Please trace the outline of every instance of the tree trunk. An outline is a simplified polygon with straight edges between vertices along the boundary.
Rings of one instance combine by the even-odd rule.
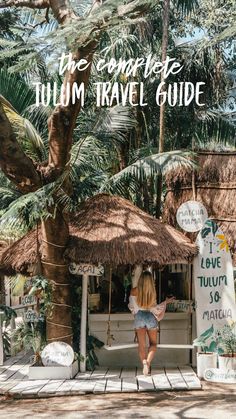
[[[66,247],[68,243],[69,235],[69,230],[67,222],[66,222],[60,209],[57,209],[56,218],[51,217],[42,222],[42,244],[41,248],[42,258],[42,270],[43,276],[47,278],[52,288],[52,293],[51,298],[52,302],[51,307],[48,311],[47,316],[47,339],[48,343],[55,341],[63,341],[71,345],[72,341],[71,314],[71,306],[70,285],[68,265],[63,256]]]
[[[5,282],[4,275],[0,274],[0,304],[6,305],[5,304]]]
[[[163,19],[163,23],[162,46],[162,62],[166,61],[168,44],[169,24],[170,4],[170,0],[164,0]],[[164,118],[165,116],[165,105],[163,102],[160,107],[159,133],[159,153],[164,153],[164,146],[165,124]],[[163,184],[163,178],[161,173],[157,178],[157,189],[156,212],[156,218],[160,218],[161,212],[161,200]],[[161,76],[161,82],[165,82],[165,79],[162,71]],[[167,87],[162,87],[161,92],[165,91]]]

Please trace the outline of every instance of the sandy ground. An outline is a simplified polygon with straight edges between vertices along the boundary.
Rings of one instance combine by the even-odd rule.
[[[181,418],[204,419],[227,419],[236,418],[236,385],[210,384],[203,383],[203,391],[177,392],[143,393],[90,395],[86,395],[66,397],[56,397],[48,399],[37,399],[17,400],[9,399],[2,397],[0,400],[0,418],[7,419],[18,418],[22,419],[55,418],[94,418],[98,419],[109,418],[116,418],[120,419],[133,418],[177,419]]]

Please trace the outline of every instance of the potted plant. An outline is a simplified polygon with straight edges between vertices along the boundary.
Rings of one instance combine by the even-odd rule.
[[[218,339],[219,357],[219,369],[222,370],[236,370],[236,322],[232,322],[231,324],[228,324],[217,330]]]
[[[42,331],[45,327],[41,321],[36,324],[24,322],[18,325],[13,334],[14,345],[17,351],[22,350],[28,351],[33,350],[34,356],[33,354],[32,362],[36,365],[42,365],[40,355],[41,350],[45,345],[45,331]]]
[[[205,369],[210,368],[216,368],[217,366],[217,342],[215,338],[214,329],[213,324],[210,328],[205,331],[197,338],[193,341],[193,345],[199,347],[200,347],[200,352],[197,353],[197,374],[199,378],[203,378]]]

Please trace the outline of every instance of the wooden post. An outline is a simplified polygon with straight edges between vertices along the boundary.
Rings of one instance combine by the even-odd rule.
[[[82,297],[81,316],[81,320],[80,341],[80,354],[83,358],[83,359],[80,363],[80,371],[85,373],[86,369],[86,347],[87,317],[87,309],[88,289],[88,283],[89,275],[85,274],[83,275],[82,284]]]

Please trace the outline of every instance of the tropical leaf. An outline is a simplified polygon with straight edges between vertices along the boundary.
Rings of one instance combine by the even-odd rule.
[[[216,352],[217,350],[217,343],[214,341],[212,341],[209,346],[208,349],[209,352]]]
[[[109,182],[119,182],[120,179],[125,178],[134,177],[141,181],[147,178],[160,174],[164,175],[173,170],[180,167],[192,168],[197,167],[193,159],[193,153],[180,151],[172,151],[164,153],[151,155],[138,160],[131,164],[127,167],[121,171],[110,178]]]
[[[206,227],[202,229],[201,232],[201,237],[204,239],[205,238],[210,234],[211,230],[210,228]]]
[[[35,92],[19,74],[11,74],[4,68],[0,68],[0,94],[10,103],[14,110],[20,114],[29,106],[35,103]]]
[[[32,157],[40,157],[42,151],[44,147],[44,143],[39,134],[31,123],[30,121],[18,114],[16,110],[12,106],[5,98],[0,95],[0,100],[3,106],[5,112],[17,136],[18,141],[22,144],[25,151]]]
[[[213,332],[214,332],[214,328],[213,323],[210,328],[204,331],[200,336],[200,338],[202,338],[206,340],[207,339],[212,336]]]
[[[176,4],[176,8],[180,11],[181,11],[183,15],[188,15],[193,12],[196,11],[196,8],[199,7],[199,1],[197,0],[177,0]]]

